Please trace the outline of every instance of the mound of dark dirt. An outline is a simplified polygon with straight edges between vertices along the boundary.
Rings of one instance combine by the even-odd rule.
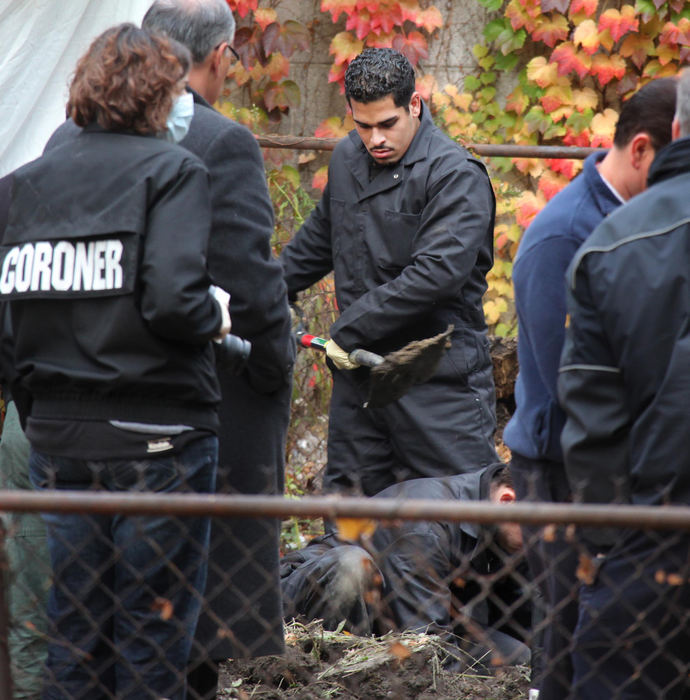
[[[438,638],[430,635],[391,634],[381,638],[361,638],[346,633],[325,631],[317,624],[311,623],[307,626],[289,625],[286,636],[286,654],[249,660],[231,660],[221,668],[218,699],[263,700],[345,698],[353,700],[514,700],[527,697],[529,686],[528,670],[524,667],[506,667],[497,669],[492,676],[469,673],[455,674],[442,669],[445,654]]]

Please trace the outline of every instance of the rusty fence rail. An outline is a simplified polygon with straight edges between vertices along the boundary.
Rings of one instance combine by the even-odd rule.
[[[552,159],[584,159],[592,153],[604,150],[599,148],[559,146],[540,146],[508,144],[463,143],[464,146],[480,155],[489,157],[541,158]],[[332,151],[340,140],[339,138],[307,137],[288,135],[282,136],[254,135],[260,146],[265,148]]]
[[[603,527],[628,527],[638,529],[675,529],[690,530],[690,506],[643,506],[608,504],[515,503],[508,506],[479,502],[462,502],[415,499],[406,500],[361,498],[338,496],[313,496],[298,498],[287,498],[279,496],[221,495],[105,493],[86,493],[82,491],[26,492],[0,490],[0,512],[65,513],[93,513],[135,515],[153,515],[235,517],[285,517],[366,518],[380,520],[435,520],[483,523],[512,522],[523,524],[549,524]]]

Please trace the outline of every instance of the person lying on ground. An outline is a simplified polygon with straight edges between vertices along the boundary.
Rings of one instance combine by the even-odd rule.
[[[521,532],[517,524],[484,525],[443,521],[408,521],[394,524],[380,523],[371,535],[353,543],[333,533],[314,538],[305,548],[286,554],[280,563],[285,619],[321,619],[325,629],[334,630],[340,626],[354,634],[367,635],[406,630],[439,634],[453,651],[450,668],[458,670],[479,664],[486,668],[507,663],[530,663],[530,650],[526,642],[529,635],[531,609],[526,584]],[[496,463],[481,470],[449,477],[431,477],[412,480],[388,487],[377,494],[376,498],[488,501],[504,504],[516,501],[509,469],[502,463]]]

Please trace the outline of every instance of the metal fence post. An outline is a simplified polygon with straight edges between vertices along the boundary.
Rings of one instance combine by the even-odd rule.
[[[10,625],[6,589],[9,576],[9,565],[5,549],[6,537],[6,529],[0,517],[0,700],[12,700],[12,682],[10,666],[9,641],[9,633]]]

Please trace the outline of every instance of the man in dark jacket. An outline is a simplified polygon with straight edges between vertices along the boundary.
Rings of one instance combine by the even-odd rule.
[[[200,157],[210,172],[212,223],[208,253],[209,271],[214,283],[230,292],[233,333],[253,343],[247,368],[238,376],[221,365],[218,369],[221,392],[217,493],[279,494],[283,493],[285,448],[289,417],[295,348],[281,267],[272,254],[273,215],[260,148],[249,130],[216,112],[210,105],[217,100],[233,57],[234,20],[225,0],[203,0],[193,3],[176,0],[155,1],[144,17],[143,27],[168,34],[191,50],[193,61],[188,80],[194,99],[194,114],[188,134],[180,144]],[[278,572],[280,522],[276,519],[215,519],[212,526],[207,590],[191,660],[209,659],[190,680],[190,687],[202,695],[213,693],[217,671],[214,662],[229,658],[281,653],[284,648]],[[50,141],[49,148],[76,130],[68,121]]]
[[[334,367],[324,490],[351,491],[371,495],[394,483],[410,478],[456,474],[497,461],[493,440],[495,425],[494,388],[482,303],[486,274],[492,264],[495,200],[485,167],[433,125],[428,109],[415,89],[413,68],[404,56],[391,49],[367,49],[347,67],[344,90],[357,128],[337,145],[329,164],[329,182],[318,205],[281,255],[290,298],[334,270],[336,302],[341,315],[330,329],[331,339],[325,348]],[[347,354],[359,346],[383,355],[413,340],[428,337],[445,330],[448,324],[453,324],[452,346],[429,383],[413,387],[403,398],[382,408],[365,408],[369,370],[355,366]]]
[[[335,629],[344,621],[347,630],[360,635],[383,634],[391,630],[409,630],[440,634],[470,666],[481,660],[487,667],[499,662],[529,663],[530,653],[524,642],[530,623],[528,594],[524,591],[524,561],[521,555],[522,542],[520,527],[512,523],[489,527],[472,523],[408,521],[401,525],[380,525],[356,544],[330,534],[314,539],[304,549],[283,556],[281,572],[286,618],[322,619],[325,629]],[[508,471],[503,464],[497,463],[481,470],[449,477],[435,477],[411,480],[383,489],[376,498],[471,501],[490,500],[495,503],[513,503],[515,496]]]
[[[578,251],[567,272],[569,324],[558,382],[559,398],[567,416],[562,435],[566,472],[576,500],[601,503],[621,502],[652,505],[690,504],[690,454],[688,450],[690,377],[689,297],[690,198],[690,73],[686,69],[679,82],[673,143],[660,151],[649,170],[648,190],[609,216]],[[690,538],[686,531],[670,533],[631,531],[620,533],[590,528],[581,533],[597,563],[592,582],[581,587],[579,617],[574,639],[572,697],[581,700],[605,698],[681,698],[688,689],[688,650],[690,646]]]
[[[194,61],[189,78],[196,108],[189,133],[181,144],[203,159],[211,175],[212,227],[209,245],[209,271],[215,283],[230,291],[233,333],[251,341],[252,349],[247,370],[238,376],[218,368],[222,395],[217,489],[218,493],[283,494],[285,450],[295,349],[282,269],[272,254],[273,214],[261,152],[250,130],[217,113],[211,106],[218,98],[233,56],[234,21],[225,0],[204,0],[195,4],[178,0],[155,1],[144,17],[143,26],[172,36],[190,49]],[[206,600],[200,619],[191,659],[208,660],[190,679],[190,686],[201,695],[206,692],[215,698],[216,662],[227,659],[281,653],[284,649],[278,567],[280,523],[277,519],[216,519],[213,523]]]
[[[516,410],[504,431],[503,438],[512,453],[511,467],[518,499],[557,502],[570,501],[570,492],[563,464],[560,436],[565,417],[557,399],[558,366],[565,333],[566,317],[564,272],[578,248],[604,218],[626,201],[644,189],[648,170],[656,152],[669,142],[676,99],[675,79],[667,78],[651,81],[624,104],[616,127],[613,146],[609,151],[591,155],[585,161],[582,173],[550,201],[536,217],[523,236],[513,269],[513,278],[519,325],[518,351],[520,368],[515,388]],[[576,597],[578,554],[559,532],[556,538],[546,541],[535,535],[540,528],[528,527],[523,532],[533,580],[541,590],[546,607],[544,658],[536,658],[534,684],[540,691],[540,700],[561,700],[570,684],[572,669],[569,649],[578,609]]]

